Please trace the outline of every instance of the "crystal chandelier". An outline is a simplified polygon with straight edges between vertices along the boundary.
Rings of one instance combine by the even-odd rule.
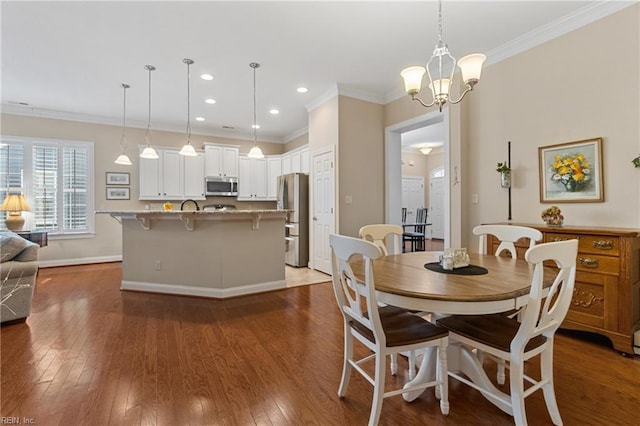
[[[425,67],[415,66],[404,69],[401,73],[404,83],[406,92],[416,101],[425,107],[430,107],[437,104],[440,112],[447,101],[453,104],[459,103],[470,90],[471,92],[480,79],[482,66],[486,58],[484,54],[477,53],[468,55],[457,61],[449,52],[448,46],[442,40],[442,1],[440,0],[438,8],[438,18],[439,38],[432,55]],[[456,65],[460,68],[462,79],[466,87],[458,99],[454,100],[450,98],[451,88]],[[432,98],[430,103],[425,102],[418,97],[422,86],[422,81],[425,71],[428,75]]]

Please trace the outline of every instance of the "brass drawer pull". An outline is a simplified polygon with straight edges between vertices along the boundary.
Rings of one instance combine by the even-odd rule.
[[[593,248],[605,250],[611,250],[614,246],[614,242],[610,240],[595,240],[597,241],[593,241]]]
[[[568,238],[558,237],[554,237],[550,239],[552,243],[553,242],[566,241],[567,239]]]
[[[600,265],[598,259],[586,258],[579,258],[579,260],[580,264],[586,267],[592,268],[596,268]]]

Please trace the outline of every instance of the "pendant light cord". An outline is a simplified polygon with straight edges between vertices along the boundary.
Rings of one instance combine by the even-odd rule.
[[[123,118],[122,131],[122,135],[120,143],[121,150],[124,152],[126,148],[125,143],[126,145],[126,135],[125,137],[126,129],[126,94],[127,88],[131,87],[130,86],[124,83],[121,85],[123,89]]]
[[[187,65],[187,126],[186,130],[187,136],[187,144],[190,144],[191,131],[190,120],[190,65],[194,62],[190,60],[186,59],[184,61]]]
[[[150,137],[151,129],[150,131],[151,115],[151,73],[156,67],[149,65],[144,66],[148,71],[148,122],[145,134],[145,137],[147,141],[147,145],[150,146]]]
[[[254,146],[257,146],[257,123],[256,102],[256,68],[258,67],[253,67],[253,119],[254,123],[253,127],[254,139]]]

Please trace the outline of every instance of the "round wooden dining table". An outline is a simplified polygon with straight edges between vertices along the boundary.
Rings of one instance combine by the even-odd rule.
[[[373,261],[375,287],[378,301],[399,307],[431,313],[436,316],[441,315],[464,314],[475,315],[505,312],[523,307],[527,302],[534,269],[533,265],[523,259],[469,253],[470,265],[478,266],[487,270],[487,274],[477,275],[464,275],[462,270],[439,272],[427,269],[424,264],[438,262],[441,252],[414,252],[396,255],[384,256]],[[508,414],[513,415],[512,408],[501,402],[501,398],[508,397],[504,392],[494,386],[483,369],[482,361],[471,349],[461,345],[450,345],[448,351],[448,370],[464,373],[471,380],[485,389],[482,395]],[[434,348],[429,348],[425,351],[418,374],[405,387],[434,380],[437,357]],[[550,287],[555,276],[553,268],[544,268],[544,287]],[[357,261],[351,265],[357,279],[364,279],[363,262]],[[402,394],[405,400],[411,401],[418,397],[422,390]]]

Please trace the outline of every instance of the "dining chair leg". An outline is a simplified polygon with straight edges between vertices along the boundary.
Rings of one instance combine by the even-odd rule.
[[[375,368],[374,389],[372,405],[368,426],[374,426],[378,424],[384,397],[385,377],[386,357],[379,353],[375,358]]]
[[[439,344],[438,349],[438,365],[436,371],[436,377],[441,383],[435,388],[440,390],[440,407],[442,415],[448,415],[450,408],[448,398],[448,375],[447,352],[447,342]]]
[[[542,352],[540,361],[541,363],[541,380],[546,382],[542,387],[544,397],[548,412],[555,426],[556,425],[562,425],[562,421],[555,396],[553,376],[553,352],[551,348]]]
[[[524,375],[523,367],[524,367],[522,362],[512,362],[510,364],[510,394],[514,420],[516,426],[526,426],[527,424],[524,399],[524,380],[523,373]]]
[[[352,366],[350,362],[353,357],[353,338],[351,334],[349,329],[345,326],[344,339],[344,347],[343,368],[341,381],[339,387],[338,393],[339,397],[344,397],[346,393],[350,380],[352,370]]]
[[[398,366],[397,361],[397,354],[393,353],[394,354],[390,354],[390,366],[391,374],[395,376],[397,373]]]

